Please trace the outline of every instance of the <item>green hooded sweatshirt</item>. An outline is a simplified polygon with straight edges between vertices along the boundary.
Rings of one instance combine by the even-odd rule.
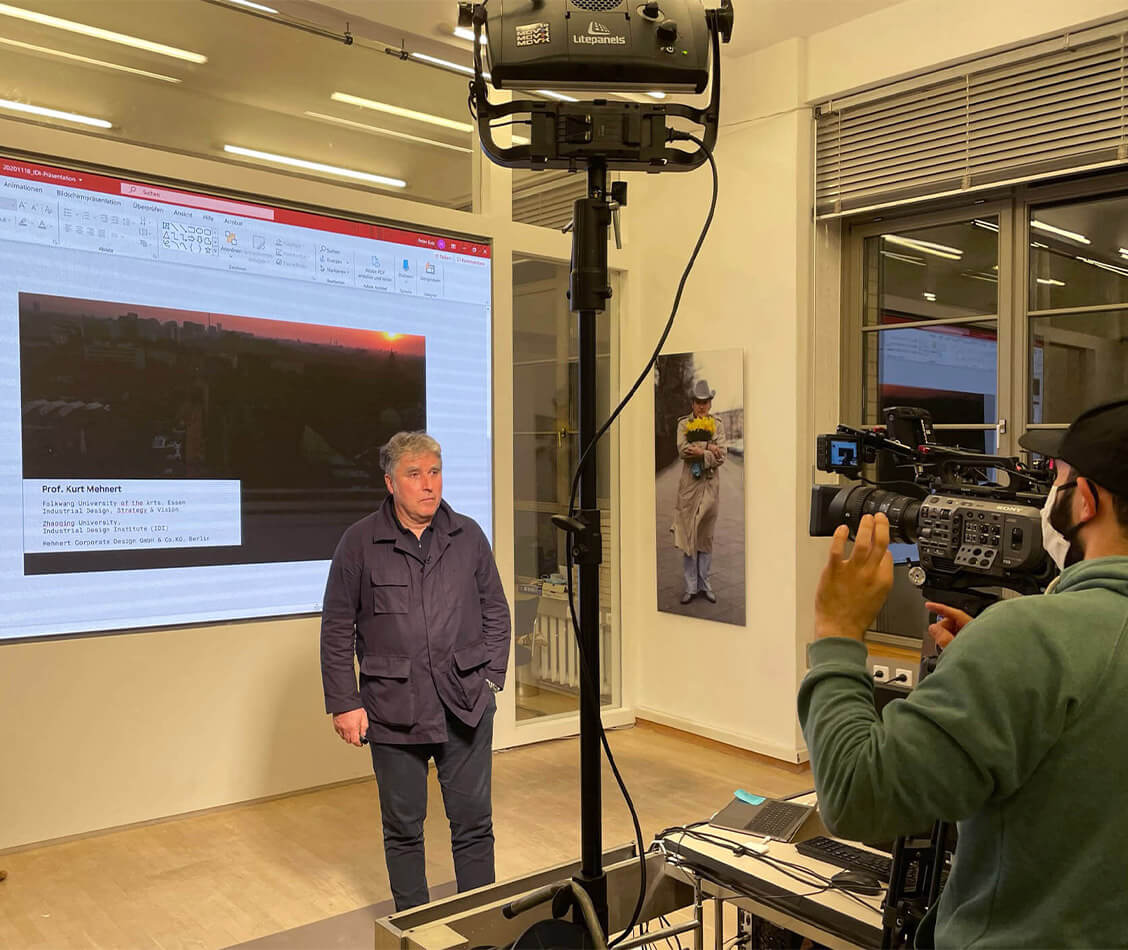
[[[1128,557],[1107,557],[1080,562],[1066,570],[1051,593],[999,602],[966,627],[944,651],[936,668],[906,699],[888,704],[880,717],[875,711],[865,648],[859,641],[828,637],[809,646],[810,669],[798,692],[799,716],[810,753],[821,816],[833,833],[851,840],[883,840],[927,829],[935,819],[958,822],[959,839],[953,866],[934,919],[937,947],[1128,947]],[[923,927],[917,944],[930,940]]]

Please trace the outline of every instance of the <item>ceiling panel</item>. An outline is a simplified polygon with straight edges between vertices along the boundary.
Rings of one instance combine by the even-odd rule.
[[[465,122],[467,79],[358,45],[351,46],[201,0],[104,0],[94,3],[71,0],[23,0],[26,8],[202,53],[209,61],[200,65],[0,15],[0,37],[25,46],[0,43],[0,97],[107,119],[115,125],[108,136],[178,151],[220,156],[226,143],[408,180],[405,197],[457,207],[470,192],[471,135],[331,101],[334,90]],[[26,48],[36,46],[179,78],[177,85]],[[460,151],[395,137],[394,132],[464,149]],[[357,123],[386,131],[382,133],[358,128]],[[333,124],[334,116],[353,125]]]

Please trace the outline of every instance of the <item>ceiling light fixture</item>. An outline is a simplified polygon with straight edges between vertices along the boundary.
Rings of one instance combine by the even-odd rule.
[[[278,14],[277,10],[271,7],[247,0],[227,0],[227,2],[235,4],[269,14]]]
[[[964,252],[960,249],[921,240],[890,234],[885,234],[881,237],[887,242],[950,260],[961,260]]]
[[[1038,242],[1031,242],[1030,246],[1034,248],[1043,249],[1049,249],[1048,245]]]
[[[924,292],[922,295],[924,299],[930,302],[936,302],[936,294],[929,292]]]
[[[474,75],[474,67],[460,64],[426,54],[417,52],[410,52],[410,57],[416,60],[441,68],[472,76]],[[489,78],[487,73],[483,73],[484,78]]]
[[[291,167],[349,178],[374,184],[397,188],[406,188],[406,182],[399,179],[287,156],[225,144],[224,152]]]
[[[367,132],[469,154],[473,151],[469,148],[388,129],[316,112],[306,111],[305,115],[317,119],[350,128],[354,128]]]
[[[17,7],[4,3],[0,3],[0,15],[6,16],[103,40],[199,64],[207,63],[207,57],[201,54],[84,24]]]
[[[997,233],[999,230],[999,225],[991,221],[980,219],[974,219],[972,223],[974,226]]]
[[[58,57],[90,65],[97,66],[172,83],[180,83],[181,79],[79,55],[47,47],[43,47],[5,37],[0,37],[0,44],[37,53]]]
[[[660,100],[667,98],[667,93],[660,91],[649,91],[645,94],[652,98]]]
[[[1057,287],[1065,286],[1065,282],[1051,278],[1036,278],[1036,283],[1048,286],[1059,286]]]
[[[99,128],[108,129],[113,127],[111,122],[105,120],[87,116],[9,100],[0,99],[0,109],[29,114],[71,122]]]
[[[462,132],[472,132],[472,126],[467,123],[380,102],[340,92],[334,92],[330,98],[334,101],[349,104],[395,116],[414,120]]]
[[[1120,267],[1082,256],[1077,256],[1076,259],[1092,266],[1112,272],[1124,277],[1128,277],[1128,270]]]
[[[1120,247],[1118,250],[1119,254],[1123,257],[1128,258],[1128,248]]]
[[[962,276],[986,282],[990,282],[996,284],[998,283],[998,279],[996,275],[984,272],[964,272]]]
[[[1032,218],[1030,223],[1031,227],[1045,232],[1052,233],[1057,235],[1089,246],[1092,242],[1085,235],[1057,227]]]
[[[453,31],[453,35],[459,38],[474,43],[474,31],[470,28],[458,26]],[[484,46],[488,40],[486,34],[483,30],[479,42]]]
[[[578,102],[579,100],[568,95],[550,90],[541,90],[535,90],[536,93],[543,96],[561,101],[573,103]]]
[[[881,252],[882,256],[904,263],[922,267],[926,265],[925,261],[921,258],[914,257],[909,255],[905,255],[890,251],[882,250]]]

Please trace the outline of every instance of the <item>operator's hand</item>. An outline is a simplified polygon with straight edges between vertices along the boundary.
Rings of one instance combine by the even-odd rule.
[[[875,516],[864,515],[859,525],[850,558],[843,560],[849,530],[843,524],[835,531],[827,564],[823,571],[816,593],[815,610],[815,638],[844,637],[861,640],[883,604],[893,584],[893,559],[889,549],[890,532],[888,519],[883,513]]]
[[[942,650],[950,644],[961,629],[974,619],[971,615],[959,609],[928,601],[925,605],[927,610],[938,615],[940,619],[929,626],[928,630],[938,648]]]
[[[364,707],[333,715],[333,721],[334,729],[343,740],[355,746],[361,746],[361,737],[367,734],[369,723]]]

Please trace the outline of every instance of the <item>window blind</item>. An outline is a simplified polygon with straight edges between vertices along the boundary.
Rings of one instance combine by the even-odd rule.
[[[1037,45],[1038,53],[1017,51],[1011,56],[970,64],[912,84],[900,83],[896,92],[884,95],[879,91],[816,106],[816,215],[831,216],[862,208],[994,185],[1007,181],[1041,177],[1128,159],[1126,57],[1128,21]]]
[[[513,176],[513,199],[512,216],[514,221],[558,230],[562,229],[572,220],[574,201],[587,195],[587,179],[584,173],[571,173],[564,171],[527,171]]]

